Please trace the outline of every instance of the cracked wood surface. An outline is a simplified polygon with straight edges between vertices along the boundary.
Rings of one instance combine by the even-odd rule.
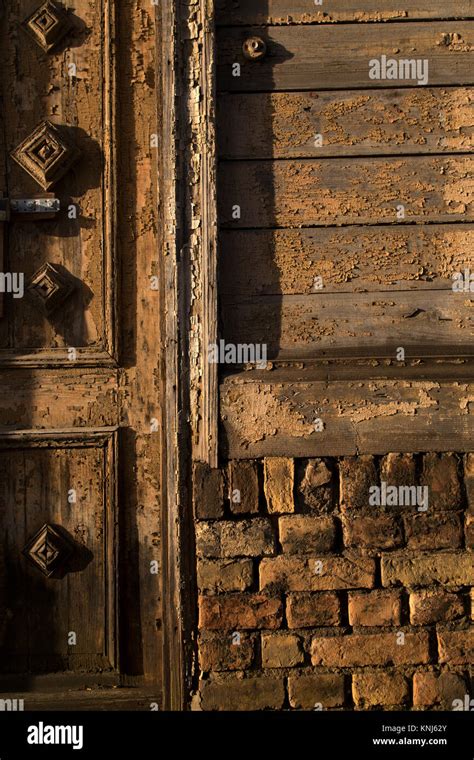
[[[474,95],[470,88],[431,88],[385,90],[325,91],[221,94],[218,103],[218,126],[219,152],[221,159],[317,158],[324,157],[393,155],[472,152],[474,128]],[[323,144],[316,145],[315,136],[321,134]]]
[[[363,453],[380,454],[423,450],[429,441],[430,451],[468,451],[472,448],[474,388],[472,383],[457,381],[417,380],[403,381],[394,379],[351,380],[324,382],[318,381],[308,382],[291,379],[291,372],[268,373],[268,379],[253,379],[245,373],[223,378],[221,389],[222,450],[228,458],[342,456]],[[324,430],[316,432],[314,423],[317,418],[323,420]]]
[[[265,373],[240,372],[221,378],[222,453],[229,457],[338,455],[365,452],[466,449],[472,430],[472,388],[461,380],[472,375],[459,364],[459,382],[440,381],[449,365],[446,357],[472,354],[472,293],[453,293],[452,275],[472,266],[473,198],[472,129],[472,78],[473,24],[456,18],[473,16],[473,3],[415,3],[405,10],[403,4],[350,0],[310,9],[304,3],[283,4],[281,0],[218,4],[218,109],[220,254],[219,269],[221,336],[227,343],[267,343],[270,359],[288,368]],[[431,366],[427,379],[408,380],[406,365],[392,366],[390,380],[357,380],[357,356],[373,357],[373,377],[384,375],[375,357],[393,356],[400,345],[412,357],[444,356],[445,360]],[[369,79],[369,61],[382,55],[399,59],[428,59],[430,77],[426,88],[413,81]],[[351,359],[355,374],[328,382],[303,380],[299,374],[319,357]],[[258,64],[244,59],[241,43],[253,34],[265,38],[268,53]],[[325,419],[325,431],[318,435],[310,425],[318,415]],[[240,76],[232,75],[235,62],[241,64]],[[398,205],[404,205],[405,215],[396,217]]]
[[[474,41],[474,25],[469,21],[387,25],[342,25],[336,29],[328,26],[305,26],[273,27],[262,31],[260,27],[233,28],[220,28],[217,33],[218,58],[217,81],[220,91],[249,91],[337,89],[400,87],[400,80],[391,79],[370,80],[369,75],[369,61],[382,55],[399,59],[426,59],[429,63],[429,85],[467,85],[473,83],[472,53]],[[245,38],[260,35],[266,40],[268,52],[264,59],[256,63],[246,60],[241,48]],[[241,65],[240,76],[234,76],[232,65],[237,62]],[[406,81],[407,86],[416,86],[418,81]]]
[[[159,211],[156,152],[150,137],[158,131],[155,7],[142,1],[78,0],[70,11],[75,27],[59,46],[46,55],[19,25],[40,3],[13,1],[5,9],[2,27],[3,96],[1,117],[4,124],[6,169],[9,193],[23,197],[39,190],[30,178],[7,155],[43,118],[67,126],[71,139],[81,148],[82,158],[54,189],[61,203],[61,213],[51,222],[10,222],[7,249],[11,270],[25,272],[26,279],[46,260],[66,268],[75,279],[76,293],[49,318],[26,298],[9,303],[0,327],[2,397],[0,408],[2,474],[1,501],[2,534],[8,535],[7,569],[13,579],[7,602],[3,666],[38,693],[40,703],[58,703],[54,694],[40,695],[41,685],[29,676],[54,671],[63,676],[62,690],[76,671],[91,675],[98,703],[102,678],[118,684],[155,684],[157,699],[161,688],[161,488],[160,363],[161,333],[159,292],[151,288],[150,277],[158,275]],[[56,522],[77,541],[81,562],[60,581],[44,579],[22,561],[21,549],[34,532],[45,522]],[[68,644],[67,631],[77,633],[77,650]],[[77,220],[68,217],[68,204],[77,206]],[[77,502],[67,502],[70,489],[77,491]],[[157,561],[158,573],[152,574],[150,562]],[[76,67],[72,77],[68,67],[73,61]]]
[[[393,158],[352,158],[324,160],[264,161],[223,162],[220,167],[220,201],[219,205],[221,225],[228,227],[300,227],[360,224],[397,223],[397,205],[405,206],[405,215],[400,224],[411,222],[437,222],[474,221],[474,157],[420,157]],[[234,205],[240,206],[240,219],[233,219]]]
[[[237,0],[216,0],[216,18],[218,24],[316,24],[353,21],[360,22],[409,21],[419,19],[469,18],[474,16],[474,6],[472,0],[458,0],[454,3],[450,3],[445,0],[419,0],[415,3],[396,0],[324,0],[318,5],[307,0]]]

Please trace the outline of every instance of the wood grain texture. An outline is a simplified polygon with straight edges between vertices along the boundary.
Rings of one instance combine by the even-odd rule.
[[[327,156],[374,155],[393,155],[472,152],[474,128],[474,94],[469,88],[406,88],[408,89],[362,90],[347,92],[307,92],[222,94],[219,99],[217,134],[219,138],[219,154],[222,159],[315,158]],[[322,145],[315,145],[315,135],[322,135]]]
[[[0,399],[0,426],[3,430],[8,429],[37,428],[41,429],[108,426],[116,424],[118,399],[117,380],[117,373],[98,369],[44,371],[40,374],[37,370],[27,369],[9,369],[1,372],[2,392]]]
[[[222,333],[227,343],[242,344],[267,344],[268,358],[291,359],[295,360],[319,356],[348,355],[395,356],[397,348],[401,346],[412,356],[453,355],[471,353],[474,345],[473,299],[447,290],[422,290],[375,293],[321,293],[303,296],[262,296],[237,303],[224,300],[222,307]]]
[[[458,0],[458,2],[446,2],[446,0],[418,0],[404,3],[397,0],[323,0],[319,7],[307,0],[269,0],[216,0],[216,18],[218,24],[315,24],[353,21],[362,22],[408,21],[422,19],[470,18],[474,16],[473,0]]]
[[[321,293],[379,292],[399,290],[452,289],[452,274],[473,266],[474,225],[440,225],[381,227],[314,228],[263,230],[220,230],[220,254],[219,289],[224,299],[235,303],[260,295],[295,295]],[[322,277],[322,289],[316,289],[317,277]]]
[[[43,692],[38,689],[37,692],[15,690],[15,698],[24,700],[26,709],[31,712],[56,711],[62,712],[77,711],[97,711],[101,712],[130,711],[150,711],[152,703],[161,705],[161,695],[156,691],[147,690],[138,688],[115,687],[98,689],[94,683],[85,690],[79,686],[75,689],[56,688],[53,693]],[[44,686],[38,676],[35,680]],[[124,715],[124,720],[128,719]]]
[[[355,455],[361,453],[384,454],[390,452],[424,451],[469,451],[472,447],[473,426],[472,405],[474,387],[472,382],[450,382],[433,379],[421,380],[382,379],[322,382],[292,381],[287,375],[281,382],[269,372],[267,380],[251,380],[247,373],[223,378],[221,387],[222,451],[230,458],[249,458],[267,456],[302,457]],[[323,419],[324,431],[315,433],[314,420]]]
[[[29,442],[26,433],[21,441],[0,440],[0,498],[2,521],[2,534],[7,537],[6,556],[6,571],[8,579],[8,607],[5,646],[6,657],[2,670],[9,673],[113,669],[116,664],[117,627],[114,615],[115,603],[116,548],[113,490],[114,463],[108,460],[112,438],[104,445],[104,436],[83,447],[78,436],[65,447],[51,435],[42,440],[45,445],[37,446],[34,436]],[[74,547],[74,553],[68,562],[66,575],[60,579],[45,579],[34,566],[29,563],[20,551],[44,523],[49,523],[63,530]],[[67,638],[71,632],[76,633],[76,645],[71,645]],[[70,488],[75,490],[75,501],[70,499]]]
[[[7,517],[3,532],[9,535],[7,563],[16,569],[23,539],[38,522],[58,522],[80,538],[93,559],[56,589],[41,577],[25,578],[15,570],[15,594],[32,600],[31,622],[19,636],[17,659],[6,665],[21,680],[31,671],[63,673],[65,690],[69,676],[93,674],[98,685],[102,674],[114,667],[117,683],[151,684],[160,693],[162,661],[161,620],[161,450],[160,299],[149,278],[158,276],[158,192],[156,151],[149,133],[157,131],[155,8],[138,8],[134,1],[79,0],[70,12],[76,28],[53,55],[46,55],[17,27],[39,4],[30,0],[9,5],[1,32],[4,84],[9,92],[6,123],[7,150],[11,150],[43,118],[67,124],[72,138],[82,151],[82,160],[55,187],[63,211],[55,222],[12,223],[8,252],[12,268],[29,275],[47,260],[63,266],[76,278],[75,295],[49,319],[24,297],[0,324],[2,399],[0,410],[5,465],[0,494]],[[10,192],[24,196],[32,191],[31,179],[18,166],[9,166]],[[69,482],[86,496],[71,508],[64,487]],[[64,633],[75,629],[82,638],[77,650],[69,648]],[[112,443],[102,441],[103,427],[114,428]],[[77,205],[78,218],[68,218],[68,205]],[[115,175],[121,176],[121,196],[115,195]],[[68,62],[76,64],[75,76],[69,76]],[[52,695],[39,700],[46,705],[56,701]],[[77,349],[77,355],[69,356],[68,348]],[[115,298],[120,278],[120,299]],[[121,64],[115,68],[116,51]],[[91,427],[90,440],[83,433]]]
[[[352,88],[416,86],[417,81],[383,80],[370,80],[369,75],[369,60],[385,55],[398,59],[427,59],[429,64],[428,85],[467,85],[473,83],[472,51],[474,42],[474,23],[462,21],[427,23],[372,25],[342,25],[336,29],[330,26],[283,26],[264,29],[260,27],[220,28],[217,35],[218,63],[218,86],[221,91],[249,91],[339,89],[347,90]],[[261,35],[267,43],[268,52],[263,60],[256,62],[248,61],[243,55],[242,44],[249,36]],[[241,65],[240,76],[234,76],[232,66],[235,62]]]
[[[405,218],[402,222],[435,222],[474,221],[474,157],[457,157],[411,157],[401,158],[306,160],[285,161],[223,162],[220,168],[220,221],[223,226],[245,228],[323,226],[334,225],[392,223],[397,222],[397,205],[402,204],[405,208]],[[240,219],[232,219],[234,205],[240,206]]]
[[[160,684],[162,672],[162,643],[161,632],[162,610],[161,559],[161,451],[162,447],[160,361],[161,333],[159,289],[151,287],[151,277],[158,278],[159,218],[159,197],[156,148],[150,138],[159,128],[156,87],[149,84],[158,80],[159,74],[156,68],[156,9],[151,5],[139,10],[133,0],[125,0],[117,5],[118,58],[117,95],[117,120],[119,139],[116,148],[117,163],[116,169],[121,181],[118,196],[117,233],[121,272],[120,311],[119,316],[121,355],[120,404],[118,412],[121,427],[120,444],[120,480],[118,496],[122,513],[120,526],[121,552],[119,566],[122,605],[120,610],[121,662],[123,672],[142,681]],[[152,562],[158,563],[159,572],[152,572]]]
[[[110,219],[114,212],[114,194],[111,145],[115,138],[108,100],[113,90],[113,53],[108,25],[113,0],[78,0],[71,12],[74,28],[62,42],[63,54],[47,54],[20,28],[20,24],[38,5],[33,2],[10,4],[2,26],[1,38],[3,87],[8,96],[3,99],[5,147],[8,155],[44,118],[65,127],[70,142],[81,151],[81,158],[53,189],[61,203],[61,211],[55,220],[38,223],[16,221],[9,224],[8,253],[10,270],[24,272],[26,282],[47,260],[65,268],[75,286],[74,292],[48,320],[29,295],[17,300],[9,299],[7,316],[0,324],[0,348],[10,352],[47,352],[53,347],[60,352],[63,363],[68,363],[67,347],[90,347],[111,355],[115,352],[113,311],[115,266],[114,239]],[[41,190],[33,179],[7,155],[8,190],[11,196],[26,197]],[[75,63],[75,76],[69,76],[67,63]],[[75,206],[76,219],[71,216],[70,206]]]

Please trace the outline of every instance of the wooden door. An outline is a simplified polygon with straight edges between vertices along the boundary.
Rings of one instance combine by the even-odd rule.
[[[3,709],[10,709],[9,699],[24,698],[24,709],[155,708],[161,703],[160,461],[159,323],[157,277],[156,95],[154,85],[155,9],[152,4],[87,0],[65,3],[17,0],[2,5],[0,40],[2,75],[0,175],[3,272],[23,275],[25,292],[11,292],[8,277],[1,275],[5,290],[0,328],[1,428],[0,432],[1,594],[1,693]]]

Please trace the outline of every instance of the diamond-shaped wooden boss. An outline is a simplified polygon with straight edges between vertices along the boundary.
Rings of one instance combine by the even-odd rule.
[[[63,177],[80,156],[80,150],[69,143],[61,131],[49,121],[43,121],[11,154],[12,158],[45,190],[49,189]]]
[[[72,28],[72,24],[69,15],[65,9],[52,0],[47,0],[23,22],[23,27],[43,49],[47,52],[60,42],[63,38]]]
[[[45,523],[42,528],[31,538],[23,549],[23,553],[45,576],[49,577],[61,570],[63,570],[66,562],[74,551],[72,543],[53,526]]]
[[[37,302],[41,303],[47,314],[50,314],[67,299],[74,289],[73,283],[55,266],[47,261],[33,276],[27,286],[28,291],[35,297]]]

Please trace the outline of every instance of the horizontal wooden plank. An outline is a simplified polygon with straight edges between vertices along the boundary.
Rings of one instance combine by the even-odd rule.
[[[228,344],[266,344],[269,359],[300,359],[308,357],[358,355],[395,356],[398,347],[404,347],[413,356],[432,356],[439,352],[447,356],[474,352],[474,298],[449,291],[390,291],[378,294],[355,293],[317,294],[302,296],[262,296],[238,302],[231,296],[224,297],[221,302],[222,322],[222,336]]]
[[[77,428],[79,437],[81,428],[88,427],[100,428],[117,424],[119,408],[117,394],[118,372],[111,370],[89,369],[43,369],[41,374],[33,368],[5,369],[1,372],[2,392],[0,399],[0,429],[5,433],[7,429],[58,428]]]
[[[452,22],[374,25],[342,25],[336,29],[331,26],[309,26],[220,28],[217,35],[218,67],[218,88],[224,91],[248,91],[340,89],[429,85],[465,85],[474,83],[474,72],[472,51],[474,43],[474,23],[467,21]],[[370,78],[371,61],[386,56],[387,60],[428,62],[426,80],[420,67],[420,73],[412,79],[410,71],[397,70],[398,78]],[[262,60],[250,61],[243,56],[242,45],[246,39],[255,35],[263,37],[267,44],[267,54]],[[240,64],[240,75],[236,77],[235,62]]]
[[[309,228],[290,230],[220,230],[219,293],[240,300],[259,295],[297,295],[321,292],[329,293],[366,291],[371,292],[451,288],[454,274],[469,268],[474,272],[474,225],[414,225],[402,227],[377,227]]]
[[[318,6],[311,0],[237,0],[217,0],[216,15],[218,24],[298,24],[346,22],[350,21],[363,22],[409,21],[419,19],[433,19],[468,18],[474,16],[474,5],[472,0],[419,0],[403,3],[398,0],[323,0]]]
[[[219,207],[220,223],[225,226],[247,228],[289,227],[408,222],[421,222],[474,221],[474,156],[452,157],[358,158],[284,161],[222,162],[219,173],[220,189]],[[405,218],[397,220],[397,207],[401,203],[405,208]],[[236,205],[240,207],[240,218],[234,218]]]
[[[328,92],[238,93],[222,94],[218,99],[218,121],[219,157],[229,159],[254,159],[365,155],[422,154],[452,152],[471,152],[473,148],[474,124],[474,91],[467,88],[407,88],[401,89],[367,90]]]
[[[253,373],[241,373],[225,378],[220,386],[221,436],[221,452],[228,458],[249,458],[265,456],[304,457],[353,455],[365,453],[382,455],[391,452],[444,451],[471,451],[474,432],[473,419],[474,384],[431,380],[400,380],[388,379],[321,382],[279,381],[268,371],[268,379],[255,381],[248,376]],[[315,430],[315,419],[322,419],[324,428],[320,433]]]

